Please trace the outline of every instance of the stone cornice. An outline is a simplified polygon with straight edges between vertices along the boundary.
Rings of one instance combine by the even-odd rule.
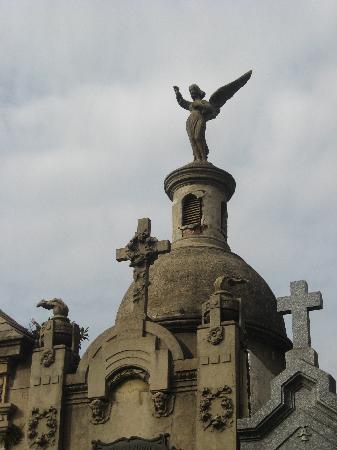
[[[170,173],[165,179],[164,184],[164,188],[167,195],[172,201],[175,190],[182,186],[194,184],[207,184],[214,185],[223,189],[226,193],[227,201],[229,201],[235,191],[236,183],[232,175],[208,162],[204,162],[198,161],[199,162],[194,162],[177,169]]]

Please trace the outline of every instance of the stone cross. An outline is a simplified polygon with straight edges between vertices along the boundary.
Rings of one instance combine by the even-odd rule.
[[[311,347],[309,311],[322,309],[323,305],[322,296],[320,292],[316,292],[308,293],[308,285],[306,281],[302,280],[303,281],[295,281],[290,283],[290,287],[291,295],[289,296],[278,298],[277,307],[278,312],[281,312],[283,315],[291,313],[292,317],[293,345],[293,348],[306,348]]]
[[[135,304],[134,311],[136,315],[140,315],[145,319],[147,312],[147,303],[149,279],[149,268],[154,262],[160,254],[169,252],[171,248],[171,244],[168,240],[160,241],[151,236],[151,220],[147,218],[138,219],[138,226],[137,231],[126,247],[116,250],[116,257],[117,261],[130,261],[130,267],[134,267],[133,277],[134,281],[133,294],[133,300]]]

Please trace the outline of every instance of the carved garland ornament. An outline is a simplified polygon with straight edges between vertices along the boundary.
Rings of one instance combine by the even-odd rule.
[[[28,437],[31,442],[29,447],[47,447],[55,444],[55,438],[57,430],[57,409],[52,406],[47,409],[34,408],[31,413],[31,417],[28,423]]]
[[[232,399],[227,395],[232,393],[232,389],[226,385],[222,388],[212,389],[206,387],[201,391],[200,410],[200,421],[203,422],[204,430],[210,428],[211,431],[216,430],[221,431],[232,424],[233,422],[232,418],[234,409]]]

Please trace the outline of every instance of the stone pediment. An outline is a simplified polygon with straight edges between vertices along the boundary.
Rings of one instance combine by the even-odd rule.
[[[168,434],[162,434],[158,438],[150,439],[146,439],[139,437],[134,436],[129,438],[122,438],[110,444],[106,444],[100,441],[93,441],[93,445],[92,450],[170,450],[170,447],[168,445]],[[173,447],[171,450],[175,450]]]
[[[9,316],[0,309],[0,357],[20,356],[22,350],[22,346],[28,344],[33,344],[34,339],[27,329],[22,326]]]
[[[238,420],[238,432],[242,450],[279,449],[286,450],[294,449],[303,443],[309,449],[331,449],[337,447],[337,396],[335,392],[335,380],[330,376],[318,368],[302,360],[295,360],[290,363],[288,368],[276,377],[272,382],[272,392],[271,399],[258,411],[252,417]]]

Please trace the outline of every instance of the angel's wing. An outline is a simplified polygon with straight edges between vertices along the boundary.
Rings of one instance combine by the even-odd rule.
[[[220,109],[226,102],[228,100],[241,88],[247,83],[250,78],[252,74],[252,69],[234,81],[220,88],[213,93],[209,100],[211,104]]]

